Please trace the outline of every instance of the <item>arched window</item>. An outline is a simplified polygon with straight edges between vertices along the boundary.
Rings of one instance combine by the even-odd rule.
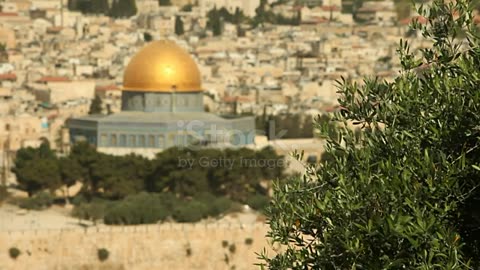
[[[119,146],[124,147],[128,146],[127,145],[127,142],[126,135],[122,134],[121,136],[120,134],[120,142]]]
[[[129,135],[129,141],[128,146],[131,147],[136,147],[136,139],[135,135]]]
[[[117,146],[117,136],[116,134],[112,134],[111,137],[111,146]]]
[[[148,138],[148,147],[150,148],[154,148],[155,146],[155,136],[151,135],[149,135]]]
[[[101,134],[100,141],[100,145],[103,146],[108,146],[108,136],[105,134]]]
[[[162,148],[166,148],[165,145],[165,140],[164,135],[159,135],[158,140],[158,145],[159,143],[158,147],[164,149]]]
[[[144,147],[146,146],[146,142],[145,135],[140,135],[139,138],[139,147]]]

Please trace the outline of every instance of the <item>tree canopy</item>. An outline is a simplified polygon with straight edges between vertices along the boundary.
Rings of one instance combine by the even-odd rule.
[[[434,0],[430,7],[419,7],[418,13],[429,19],[427,25],[413,23],[412,27],[422,32],[424,37],[433,41],[433,47],[423,49],[420,58],[410,52],[408,42],[401,40],[398,52],[402,67],[399,76],[392,82],[381,81],[375,78],[367,78],[362,85],[345,80],[340,81],[340,104],[342,109],[334,114],[332,121],[342,124],[328,136],[326,151],[329,156],[319,167],[308,166],[306,175],[276,186],[272,203],[268,213],[271,230],[269,235],[276,242],[284,245],[285,249],[272,258],[262,257],[270,269],[475,269],[479,267],[480,181],[480,92],[478,87],[480,82],[480,35],[472,19],[472,8],[467,1],[461,0],[446,3],[442,0]],[[359,137],[346,124],[351,122],[363,128]],[[455,38],[460,29],[467,33],[465,42]],[[321,130],[327,133],[327,124]]]
[[[17,153],[14,165],[13,171],[16,175],[20,188],[24,189],[30,196],[44,189],[54,190],[61,186],[60,169],[58,165],[57,159],[54,153],[50,148],[49,142],[44,141],[39,148],[28,148],[20,149]]]
[[[158,154],[152,161],[136,155],[114,156],[97,152],[94,147],[85,142],[73,146],[69,155],[58,159],[46,143],[37,149],[29,148],[19,150],[17,156],[13,170],[17,176],[21,188],[27,191],[32,195],[46,189],[54,190],[63,185],[71,186],[80,181],[84,184],[82,192],[89,199],[97,197],[109,200],[119,200],[141,192],[159,193],[166,192],[172,193],[181,198],[186,198],[200,194],[206,193],[222,197],[227,197],[239,202],[247,202],[250,196],[257,194],[267,195],[267,189],[262,185],[262,181],[277,179],[283,176],[285,167],[282,156],[277,155],[270,147],[257,151],[249,149],[201,149],[193,151],[188,149],[172,148]]]
[[[79,11],[85,14],[102,14],[107,15],[114,18],[124,18],[133,16],[137,13],[136,0],[113,0],[110,7],[108,0],[68,0],[68,9],[74,11]]]
[[[295,16],[289,17],[285,17],[284,15],[275,13],[271,10],[267,8],[269,4],[267,0],[261,0],[258,8],[257,6],[255,17],[251,20],[251,24],[255,27],[267,23],[283,25],[299,25],[301,20],[301,15],[299,11]],[[280,1],[276,4],[280,4],[285,1]],[[273,5],[276,3],[272,4]]]
[[[69,10],[79,11],[85,14],[108,14],[110,8],[109,5],[108,0],[68,0],[68,6]]]
[[[158,3],[159,1],[159,6],[170,6],[172,5],[171,0],[159,0]]]
[[[114,18],[127,18],[136,15],[137,13],[136,1],[134,0],[113,0],[111,8],[110,7],[109,15]]]
[[[208,19],[207,24],[207,28],[211,30],[212,31],[214,36],[218,36],[222,34],[223,32],[223,19],[219,11],[216,7],[214,8],[208,12],[207,17]]]

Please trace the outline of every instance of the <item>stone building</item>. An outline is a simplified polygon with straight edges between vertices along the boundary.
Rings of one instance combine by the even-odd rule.
[[[134,153],[149,157],[153,157],[158,152],[169,147],[180,146],[201,146],[224,147],[246,146],[254,143],[255,131],[255,122],[253,117],[221,117],[204,111],[203,94],[200,72],[195,62],[190,55],[172,41],[156,41],[149,44],[134,56],[125,70],[122,93],[122,111],[118,113],[109,115],[95,115],[82,117],[69,120],[67,124],[70,129],[71,142],[86,141],[96,146],[99,151],[116,155],[122,155]]]
[[[86,80],[84,81],[71,81],[69,78],[63,77],[46,76],[37,80],[35,84],[30,84],[31,91],[35,96],[38,101],[45,102],[51,104],[56,104],[63,103],[69,101],[83,99],[93,99],[95,91],[95,82]]]

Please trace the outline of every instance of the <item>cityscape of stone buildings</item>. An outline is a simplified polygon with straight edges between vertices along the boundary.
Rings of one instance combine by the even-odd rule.
[[[271,11],[284,16],[301,16],[298,25],[263,24],[255,28],[245,25],[240,25],[245,30],[241,36],[238,32],[239,25],[224,22],[222,35],[216,37],[207,27],[207,12],[213,8],[224,8],[233,13],[238,9],[249,17],[254,17],[260,0],[224,0],[172,1],[173,6],[159,6],[156,0],[136,0],[138,13],[131,18],[115,19],[102,15],[89,15],[67,10],[67,0],[6,0],[1,2],[0,27],[0,163],[6,172],[16,151],[22,147],[37,146],[44,140],[48,140],[53,148],[61,153],[68,151],[70,139],[65,123],[69,119],[87,115],[91,102],[97,94],[101,99],[104,113],[120,111],[123,73],[132,56],[148,42],[148,35],[154,40],[170,39],[190,53],[199,67],[203,84],[205,110],[219,114],[276,115],[290,113],[301,113],[312,117],[325,112],[332,112],[337,106],[337,83],[342,77],[360,81],[366,76],[389,80],[395,78],[400,65],[395,55],[399,39],[408,35],[414,51],[429,45],[423,38],[410,33],[408,25],[412,19],[423,20],[413,12],[406,18],[399,18],[392,0],[365,2],[356,15],[363,23],[356,22],[352,13],[345,12],[342,7],[347,1],[336,0],[312,1],[268,1]],[[175,35],[175,21],[178,16],[184,22],[185,35]],[[260,146],[269,142],[259,133],[255,143]],[[182,6],[193,5],[191,11],[185,11]]]

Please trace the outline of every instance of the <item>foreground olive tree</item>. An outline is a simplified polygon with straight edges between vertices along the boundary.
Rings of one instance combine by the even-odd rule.
[[[411,26],[434,44],[416,55],[410,52],[408,43],[401,40],[398,52],[402,66],[399,76],[392,83],[368,78],[362,86],[345,80],[340,85],[341,97],[339,101],[342,109],[331,119],[340,123],[340,128],[329,136],[326,151],[331,157],[318,168],[309,167],[304,177],[275,187],[275,195],[268,213],[271,230],[269,236],[278,244],[284,245],[282,250],[272,258],[263,253],[264,267],[274,269],[471,269],[478,266],[478,235],[480,223],[478,217],[480,173],[480,51],[478,30],[473,24],[470,3],[462,0],[447,4],[442,0],[435,0],[429,9],[419,7],[419,13],[429,19],[425,26],[414,22]],[[344,128],[349,121],[363,128],[362,137],[355,136],[351,128]],[[462,43],[454,37],[461,32],[468,38]]]

